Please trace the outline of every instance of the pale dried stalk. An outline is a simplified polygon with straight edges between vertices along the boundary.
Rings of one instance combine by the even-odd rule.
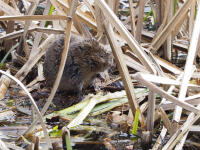
[[[149,82],[148,82],[143,78],[142,73],[137,73],[134,77],[144,85],[148,87],[153,91],[156,93],[160,94],[163,97],[177,105],[182,107],[187,110],[188,110],[197,114],[200,112],[200,109],[197,108],[185,102],[180,101],[175,97],[171,95],[170,95],[166,92],[163,90],[159,88],[155,85]]]
[[[11,0],[12,5],[14,8],[14,9],[20,13],[19,9],[15,0]]]
[[[25,11],[27,12],[28,9],[30,5],[30,4],[31,3],[26,0],[22,0],[24,7]]]
[[[6,146],[10,149],[9,150],[11,149],[16,150],[24,150],[24,149],[18,146],[17,146],[14,144],[10,142],[5,142]],[[7,149],[2,149],[5,150]]]
[[[99,41],[102,37],[104,33],[104,23],[103,25],[105,18],[102,11],[101,10],[97,4],[95,0],[95,17],[99,19],[96,19],[97,29],[97,39],[99,39]]]
[[[132,0],[129,0],[129,5],[130,13],[131,27],[131,32],[134,38],[135,36],[136,38],[135,25],[135,20],[134,11],[133,7]]]
[[[92,8],[93,3],[91,1],[87,0],[83,0],[83,1],[90,11],[95,18],[95,11],[93,7]]]
[[[149,73],[147,69],[146,71],[146,68],[142,65],[133,59],[133,58],[126,55],[123,55],[124,59],[125,62],[128,67],[130,67],[139,72]]]
[[[198,125],[193,125],[190,127],[190,131],[193,132],[200,132],[200,126]]]
[[[64,34],[65,31],[61,29],[51,28],[45,28],[39,27],[35,27],[34,30],[36,32],[40,32],[48,34]]]
[[[129,74],[128,69],[123,59],[123,54],[120,48],[117,44],[117,39],[116,41],[115,35],[113,31],[112,25],[108,21],[104,22],[104,30],[106,31],[107,37],[109,41],[112,51],[118,65],[117,65],[120,72],[120,74],[122,78],[123,84],[124,82],[124,87],[126,91],[128,99],[129,105],[130,105],[133,117],[137,109],[141,110],[140,109],[140,108],[135,95],[134,87],[131,81],[130,75]],[[140,122],[142,127],[146,126],[145,125],[145,123],[143,113],[141,113],[140,116]],[[113,6],[113,2],[112,4],[110,0],[110,6]],[[113,7],[112,8],[113,10]]]
[[[1,0],[0,5],[0,10],[1,10],[7,15],[23,15],[21,13],[17,11],[12,7],[7,4],[3,1]],[[19,22],[19,23],[23,25],[23,22]],[[1,16],[1,11],[0,14]]]
[[[0,99],[1,101],[4,97],[6,93],[11,81],[10,78],[9,79],[6,75],[2,75],[0,81]],[[10,74],[10,70],[5,71],[9,74]]]
[[[153,43],[158,36],[159,34],[160,36],[160,34],[165,26],[166,26],[168,15],[169,10],[168,12],[169,8],[170,10],[170,0],[166,0],[168,1],[164,1],[160,2],[163,4],[161,5],[165,5],[163,7],[165,8],[162,16],[162,23],[159,27],[156,33],[153,38],[152,43]]]
[[[30,54],[30,50],[26,42],[26,37],[29,26],[31,26],[32,22],[32,20],[30,21],[25,21],[24,27],[24,31],[23,36],[20,40],[20,44],[22,41],[24,46],[25,57],[28,58]],[[36,9],[38,4],[39,4],[39,0],[35,0],[32,4],[31,2],[30,8],[29,6],[28,13],[25,15],[33,15]],[[16,50],[19,51],[21,50]],[[22,39],[23,37],[23,41]]]
[[[20,36],[23,34],[24,30],[20,30],[18,31],[14,31],[16,32],[9,33],[0,37],[0,41],[7,40],[19,37]],[[27,31],[30,32],[34,31],[34,29],[32,28]]]
[[[64,48],[62,54],[61,61],[57,75],[57,76],[52,89],[51,92],[50,96],[48,98],[46,103],[43,108],[41,112],[42,114],[43,115],[47,110],[52,101],[58,87],[62,76],[65,65],[67,58],[68,51],[69,45],[71,34],[72,21],[72,17],[73,17],[75,12],[78,5],[78,0],[73,0],[72,5],[71,3],[71,7],[69,11],[69,18],[66,25],[66,33],[65,37]],[[32,124],[30,128],[23,134],[25,134],[31,131],[35,124],[37,123],[38,119],[36,119]]]
[[[118,12],[119,4],[120,0],[115,0],[115,4],[114,9],[113,9],[115,14],[119,13]]]
[[[143,73],[142,75],[145,80],[149,82],[157,83],[158,84],[173,85],[181,85],[182,83],[182,82],[172,79],[171,79],[167,77],[162,77],[146,73]],[[200,86],[193,84],[188,84],[188,86],[193,87],[199,88]]]
[[[186,71],[190,71],[189,66],[190,65],[193,63],[194,59],[195,59],[196,51],[198,51],[198,46],[200,31],[200,26],[199,28],[200,20],[200,7],[198,7],[197,12],[196,21],[195,19],[194,27],[191,40],[191,44],[189,48],[189,54],[188,54],[186,63],[185,72],[186,74]],[[178,150],[178,149],[182,149],[183,146],[187,137],[189,131],[188,130],[181,140],[179,144],[178,143],[175,149]],[[190,123],[191,118],[192,119],[194,119],[195,115],[194,113],[190,113],[185,123],[185,124]],[[191,59],[191,62],[187,62],[190,60],[189,57],[189,56],[192,57],[193,55],[193,61]],[[190,50],[191,51],[193,50],[195,54],[190,54]],[[196,107],[199,108],[200,108],[200,104]],[[182,84],[185,84],[184,83],[184,77],[183,80]],[[178,109],[177,112],[181,114],[181,112],[178,112]],[[178,140],[176,141],[179,141],[178,136],[177,138]],[[185,75],[184,73],[184,76],[186,79]],[[182,98],[182,96],[179,97]],[[188,81],[189,83],[189,78]],[[180,91],[181,93],[181,88]],[[187,90],[186,88],[186,90],[185,93]],[[184,94],[183,96],[185,97]],[[179,137],[180,139],[180,134]],[[181,85],[183,86],[185,85]],[[181,98],[180,100],[182,100]]]
[[[180,101],[184,101],[186,94],[190,78],[191,78],[192,73],[192,67],[190,66],[193,66],[194,60],[196,56],[196,52],[198,51],[198,44],[200,32],[200,26],[199,28],[200,20],[200,10],[198,9],[196,18],[193,31],[192,37],[190,41],[190,45],[189,50],[187,57],[186,63],[184,71],[184,74],[178,98]],[[178,122],[179,122],[181,116],[182,110],[182,108],[178,107],[175,108],[173,119]]]
[[[45,124],[43,121],[42,115],[41,114],[37,106],[37,105],[29,92],[23,84],[23,83],[13,76],[1,70],[0,69],[0,73],[1,73],[7,76],[19,84],[22,88],[27,94],[30,99],[33,106],[38,116],[39,121],[40,119],[41,125],[43,129],[44,135],[45,133],[46,142],[49,148],[51,147],[51,143],[50,138],[47,131]]]
[[[155,15],[155,17],[156,21],[155,19],[156,23],[155,21],[156,25],[156,29],[158,29],[158,28],[161,24],[162,19],[160,18],[163,18],[163,14],[161,14],[162,7],[162,3],[161,0],[155,0],[155,4],[156,4],[153,8],[152,5],[153,7],[153,2],[151,1],[149,1],[149,3],[151,7],[151,9],[152,7]]]
[[[29,88],[30,87],[31,89],[31,85],[32,86],[37,83],[37,82],[42,81],[45,79],[43,73],[43,65],[44,64],[40,63],[38,65],[38,76],[31,82],[25,87]]]
[[[138,43],[135,40],[131,34],[122,23],[117,17],[114,13],[105,2],[105,1],[100,0],[96,0],[97,4],[101,9],[102,11],[105,15],[104,15],[110,22],[118,31],[124,38],[127,42],[131,49],[131,50],[135,52],[139,59],[142,63],[150,72],[155,73],[156,73],[156,71],[149,58]]]
[[[0,5],[0,10],[4,12],[5,14],[10,15],[21,15],[21,13],[17,11],[12,7],[7,4],[3,1],[1,0]]]
[[[153,146],[152,150],[157,150],[162,143],[163,138],[164,139],[167,132],[167,130],[163,125],[163,127],[159,136],[156,141],[155,145]],[[169,94],[171,94],[173,90],[175,87],[176,86],[170,86],[170,87],[167,92]],[[180,81],[183,76],[183,72],[181,75],[179,75],[176,81]],[[160,107],[164,102],[165,104],[166,100],[164,97],[159,105]]]
[[[45,53],[47,49],[47,48],[55,39],[55,35],[51,35],[39,46],[38,50],[39,49],[35,55],[34,57],[29,58],[27,62],[24,65],[17,73],[15,76],[17,78],[21,81],[23,80],[28,73],[32,68]]]
[[[171,50],[172,52],[172,32],[167,38],[166,43],[166,47],[164,49],[164,56],[166,59],[167,60],[171,61],[171,57],[172,53]],[[173,15],[174,1],[175,0],[168,0],[171,2],[169,3],[170,7],[169,5],[170,8],[168,12],[169,13],[167,18],[167,22],[169,22],[171,19]]]
[[[159,136],[156,141],[155,145],[153,146],[152,150],[155,150],[159,149],[159,148],[161,145],[163,141],[163,139],[164,139],[167,132],[167,130],[163,125],[163,127]]]
[[[28,31],[28,33],[35,32],[40,32],[48,34],[64,34],[64,30],[57,29],[53,28],[49,29],[50,28],[35,27],[34,28],[30,28]],[[23,35],[24,30],[20,30],[18,31],[14,31],[16,32],[9,33],[5,35],[0,37],[0,41],[5,40],[7,40],[19,37],[19,36]]]
[[[149,131],[150,135],[149,133],[148,138],[146,142],[150,142],[152,140],[153,134],[154,124],[155,108],[155,94],[153,90],[150,90],[148,97],[148,104],[147,119],[147,131]]]
[[[192,36],[192,33],[194,25],[195,13],[195,8],[196,2],[195,0],[191,6],[190,11],[189,23],[188,21],[189,25],[189,38],[193,37]]]
[[[36,20],[40,21],[45,20],[45,21],[58,20],[66,20],[68,19],[67,16],[59,15],[50,15],[52,16],[46,15],[24,15],[26,16],[18,15],[20,16],[14,15],[16,16],[0,16],[0,21],[29,21]]]
[[[139,3],[139,11],[137,24],[136,29],[136,39],[139,44],[141,40],[141,35],[143,27],[143,21],[144,9],[146,2],[146,0],[140,0]]]
[[[69,19],[66,26],[66,34],[65,38],[64,47],[62,54],[61,61],[58,72],[57,76],[52,89],[51,92],[51,93],[42,111],[44,113],[45,113],[49,106],[55,94],[60,82],[63,72],[67,58],[69,45],[71,35],[72,19]],[[69,17],[72,18],[75,12],[78,5],[78,0],[74,0],[71,5],[71,7],[69,11]]]
[[[155,55],[154,56],[154,57],[158,64],[170,72],[174,74],[181,74],[182,72],[182,70],[174,65],[159,57]],[[124,53],[127,53],[125,54],[129,56],[133,59],[137,58],[136,57],[134,53],[128,50]],[[149,72],[147,69],[146,72]],[[141,67],[144,68],[144,67],[145,66]],[[143,72],[142,70],[141,72]]]
[[[4,142],[0,139],[0,147],[4,150],[9,150]]]
[[[183,30],[185,32],[186,29],[183,28],[187,28],[185,26],[188,15],[187,12],[181,19],[178,23],[174,28],[172,32],[172,37],[175,37],[179,32],[181,35]],[[186,46],[187,48],[186,49],[186,53],[188,50],[188,46]]]
[[[37,33],[35,36],[34,41],[33,48],[32,46],[31,52],[29,57],[35,56],[34,55],[37,51],[35,50],[39,50],[37,48],[41,40],[42,34],[43,33]],[[51,4],[49,0],[48,0],[46,4],[45,11],[44,9],[43,15],[48,15],[49,11],[51,7]],[[41,21],[40,23],[40,27],[44,27],[46,21]]]
[[[165,129],[166,127],[168,131],[170,131],[171,125],[171,123],[165,111],[164,111],[161,107],[158,109],[161,114],[161,116],[163,123],[165,127]]]
[[[120,48],[119,48],[115,39],[114,33],[112,27],[110,23],[105,22],[105,28],[106,32],[110,45],[112,49],[113,54],[115,57],[116,61],[118,65],[117,65],[124,84],[124,87],[126,91],[128,99],[129,104],[132,111],[133,116],[138,108],[139,110],[140,108],[138,103],[137,103],[135,94],[133,85],[131,81],[130,75],[129,74],[128,69],[122,58],[123,58],[123,55]],[[140,121],[142,126],[144,126],[144,118],[143,114],[140,114]]]
[[[102,96],[101,96],[99,92],[98,94],[94,96],[89,100],[87,104],[80,112],[76,117],[77,118],[75,118],[67,125],[67,129],[68,127],[69,129],[76,126],[81,124],[83,121],[88,115],[98,102],[99,98],[100,100]]]
[[[162,149],[163,150],[169,150],[173,149],[173,148],[189,130],[192,124],[193,125],[200,117],[200,113],[199,113],[194,117],[193,118],[194,114],[192,113],[193,114],[189,117],[188,118],[188,119],[179,129],[170,139],[167,143]],[[199,108],[200,104],[197,108],[199,109],[200,107]]]
[[[66,1],[60,0],[50,0],[52,4],[56,9],[56,13],[58,14],[65,15],[69,10],[69,3],[71,3],[71,0],[68,1],[64,0]],[[80,20],[76,14],[73,18],[73,25],[76,29],[81,35],[84,34],[85,34],[82,30],[82,28]],[[64,21],[60,20],[58,23],[58,21],[54,22],[54,27],[59,28],[63,28],[64,30],[66,23]],[[77,11],[75,13],[77,14],[79,9],[82,7],[80,5],[78,8],[77,6]],[[87,19],[89,18],[87,17],[86,17]],[[92,15],[91,17],[93,18]]]
[[[148,119],[147,124],[147,131],[150,131],[151,134],[150,135],[152,138],[154,124],[154,120],[155,108],[155,97],[153,91],[151,93],[153,94],[149,95],[148,100],[148,106],[147,121]],[[165,8],[165,12],[164,17],[168,18],[167,17],[167,13],[168,9],[167,12]],[[162,28],[162,25],[164,25],[165,25],[166,21],[165,19],[163,22],[163,23],[161,26]],[[161,76],[165,76],[164,73],[161,72]],[[167,1],[163,2],[167,4],[168,2],[169,1],[165,2]],[[162,1],[159,1],[159,5],[161,2]],[[159,27],[160,31],[161,31],[161,27],[160,29]],[[158,1],[157,2],[158,4]]]
[[[175,150],[177,150],[184,149],[182,148],[185,143],[187,136],[189,132],[190,131],[186,132],[179,142],[177,144],[175,148],[173,149]]]
[[[155,56],[156,61],[160,64],[159,65],[166,69],[170,72],[174,74],[177,74],[178,75],[182,73],[183,71],[179,68],[172,64],[161,58],[157,56]]]
[[[168,103],[162,104],[158,107],[161,107],[165,110],[174,110],[176,105],[170,102],[166,102]],[[200,98],[196,98],[198,99],[185,100],[185,102],[194,106],[198,105],[200,102]]]
[[[156,52],[166,39],[169,35],[174,29],[175,26],[176,28],[176,26],[185,15],[190,7],[192,3],[195,0],[187,0],[183,5],[177,12],[166,26],[162,31],[156,38],[152,43],[150,47],[150,50],[154,53]]]
[[[191,64],[193,64],[196,52],[195,48],[192,53],[192,49],[189,53],[187,57],[184,73],[184,74],[180,88],[179,94],[178,96],[178,100],[183,101],[185,101],[185,96],[186,96],[189,85],[189,81],[192,75],[195,70],[196,69],[194,65]],[[173,123],[178,123],[180,120],[181,115],[182,111],[182,108],[178,107],[180,106],[175,106],[175,108],[173,116],[173,120],[176,121]],[[189,66],[190,64],[190,68]]]

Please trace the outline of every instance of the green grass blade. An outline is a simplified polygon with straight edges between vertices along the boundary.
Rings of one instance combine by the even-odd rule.
[[[131,131],[132,134],[135,135],[137,134],[138,127],[139,119],[140,110],[138,109],[137,108],[135,115],[135,117],[133,127]]]
[[[51,7],[49,11],[49,15],[52,15],[53,11],[55,7],[52,5],[51,6]],[[46,21],[45,26],[46,28],[49,24],[49,21]]]
[[[153,12],[152,9],[151,10],[143,19],[143,21],[146,21],[147,19],[152,13]]]
[[[177,3],[178,5],[178,0],[174,0],[174,14],[176,13]]]
[[[72,150],[72,148],[70,138],[70,133],[68,129],[66,136],[66,140],[67,150]]]

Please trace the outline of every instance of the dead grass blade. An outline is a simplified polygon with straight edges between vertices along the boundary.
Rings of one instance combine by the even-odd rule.
[[[47,144],[49,148],[51,147],[51,143],[50,138],[47,131],[45,124],[44,124],[42,116],[34,100],[29,92],[23,84],[23,83],[18,80],[18,79],[11,75],[1,70],[0,69],[0,73],[1,73],[7,76],[19,84],[27,94],[28,95],[35,110],[37,114],[39,119],[45,135],[46,141]]]

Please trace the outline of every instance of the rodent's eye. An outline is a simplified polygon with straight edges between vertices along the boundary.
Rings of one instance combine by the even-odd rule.
[[[99,54],[100,57],[104,57],[104,54],[102,53]]]

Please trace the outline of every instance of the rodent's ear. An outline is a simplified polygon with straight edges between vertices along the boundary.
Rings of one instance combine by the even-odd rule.
[[[97,47],[99,45],[98,41],[93,38],[92,37],[91,42],[94,47]]]

